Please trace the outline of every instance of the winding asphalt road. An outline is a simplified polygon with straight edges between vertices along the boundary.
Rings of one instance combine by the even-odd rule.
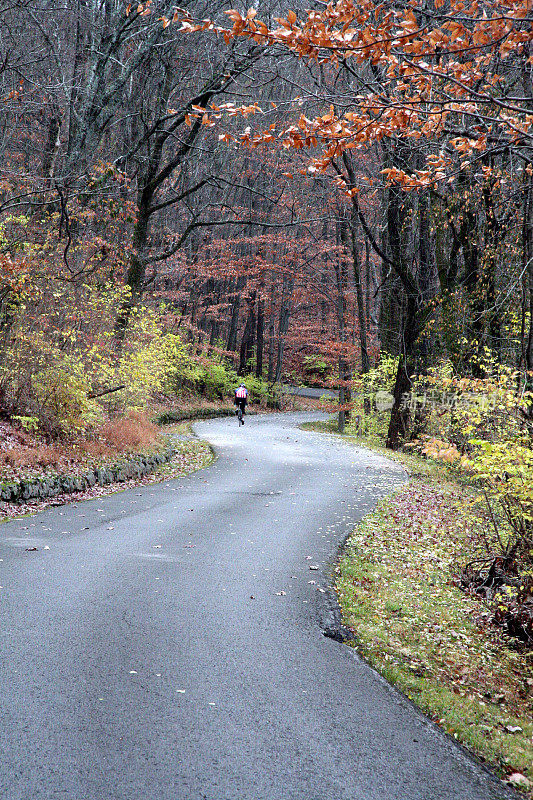
[[[1,674],[0,797],[6,800],[494,800],[514,796],[396,693],[346,646],[322,635],[320,628],[326,594],[321,592],[331,557],[352,524],[405,477],[396,464],[328,436],[299,430],[297,426],[309,414],[249,418],[240,430],[233,418],[197,424],[196,433],[212,443],[220,457],[214,465],[189,477],[48,511],[0,527]]]
[[[304,387],[287,385],[283,385],[282,388],[283,393],[291,395],[309,398],[319,399],[323,397],[334,400],[338,399],[339,391],[335,389],[330,389],[311,387]]]

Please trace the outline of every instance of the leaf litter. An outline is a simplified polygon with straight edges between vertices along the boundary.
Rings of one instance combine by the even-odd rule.
[[[0,501],[0,523],[7,520],[14,519],[38,512],[48,507],[53,507],[76,503],[85,500],[105,497],[117,492],[141,486],[146,486],[167,480],[171,480],[185,476],[209,465],[215,459],[208,443],[195,439],[174,442],[175,454],[171,461],[162,465],[153,472],[141,478],[131,478],[119,483],[114,483],[102,486],[97,484],[93,487],[81,492],[58,494],[52,498],[40,499],[32,499],[25,502],[15,503]],[[105,509],[96,509],[103,512]],[[136,494],[141,497],[141,492]]]
[[[464,487],[423,478],[412,478],[408,485],[380,503],[355,529],[337,568],[336,589],[343,612],[344,623],[355,632],[355,645],[371,664],[418,705],[446,731],[495,766],[503,777],[533,797],[533,777],[532,652],[523,650],[490,623],[490,616],[478,599],[459,590],[458,574],[473,544],[473,524],[465,512]]]

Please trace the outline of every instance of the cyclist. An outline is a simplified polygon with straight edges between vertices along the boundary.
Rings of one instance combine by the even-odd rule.
[[[239,420],[240,424],[244,424],[244,420],[243,415],[245,414],[245,410],[247,403],[248,395],[248,391],[243,382],[237,388],[234,393],[234,404],[236,407],[236,414],[239,414],[239,410],[242,412],[239,416]]]

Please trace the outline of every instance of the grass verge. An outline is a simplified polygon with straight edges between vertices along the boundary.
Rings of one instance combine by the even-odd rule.
[[[533,720],[531,699],[533,687],[532,654],[507,638],[489,622],[490,615],[479,598],[463,593],[456,583],[461,568],[479,548],[478,533],[483,522],[471,509],[472,488],[452,480],[449,472],[433,462],[404,454],[394,454],[411,473],[408,485],[379,503],[376,509],[365,517],[349,539],[336,571],[336,588],[345,624],[355,633],[357,650],[391,683],[395,685],[447,732],[493,766],[501,776],[533,798]],[[325,432],[332,430],[332,423],[313,423],[304,427]],[[347,435],[355,444],[368,446],[369,442]]]

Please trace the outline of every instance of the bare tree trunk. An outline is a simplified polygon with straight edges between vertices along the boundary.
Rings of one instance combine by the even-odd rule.
[[[260,295],[258,300],[257,309],[257,323],[256,346],[256,364],[255,373],[257,378],[262,378],[263,372],[263,360],[264,338],[264,301],[262,296]]]
[[[529,323],[525,353],[525,365],[528,372],[533,373],[533,176],[528,175],[528,184],[525,195],[524,204],[523,233],[523,258],[527,277],[529,304]],[[529,388],[533,387],[533,374],[528,376],[527,383]]]
[[[123,343],[130,318],[132,310],[141,297],[143,292],[146,274],[146,263],[144,257],[148,242],[148,231],[150,216],[149,212],[151,197],[140,197],[138,204],[138,214],[132,237],[132,251],[127,271],[126,282],[130,290],[130,294],[123,302],[115,323],[115,342],[119,351]]]
[[[271,283],[270,302],[268,325],[268,366],[267,381],[270,386],[274,383],[275,371],[275,364],[274,360],[275,348],[275,330],[274,307],[274,283],[272,279]]]
[[[284,277],[278,329],[278,338],[277,357],[275,375],[275,383],[281,382],[283,371],[283,361],[285,340],[285,336],[288,330],[292,305],[292,295],[295,281],[291,278]]]
[[[404,404],[405,397],[411,388],[411,376],[414,370],[413,355],[413,348],[419,332],[418,321],[418,296],[413,289],[409,290],[405,286],[407,296],[401,323],[398,367],[393,392],[394,402],[389,423],[386,446],[396,450],[407,435],[409,424],[409,405]],[[408,255],[405,251],[406,241],[405,231],[406,219],[402,190],[396,187],[390,187],[387,208],[387,230],[391,260],[403,273]]]
[[[240,357],[238,370],[238,374],[242,375],[246,374],[248,367],[248,363],[253,354],[253,350],[256,326],[255,313],[255,292],[253,292],[249,300],[249,310],[247,319],[240,346]]]
[[[47,145],[43,155],[43,164],[42,168],[46,186],[50,188],[54,172],[56,159],[60,144],[61,117],[58,109],[55,109],[49,121],[48,138]]]
[[[352,200],[352,206],[350,219],[347,225],[341,225],[341,234],[346,251],[351,252],[354,285],[356,292],[360,350],[361,354],[361,373],[369,372],[370,366],[368,354],[366,314],[361,273],[361,268],[357,238],[358,220],[358,204],[355,196]],[[350,157],[346,151],[343,155],[343,161],[348,174],[351,186],[356,187],[356,177]],[[348,224],[350,232],[349,239],[346,232]]]
[[[336,301],[336,306],[338,330],[338,336],[342,347],[346,340],[346,272],[346,261],[350,239],[348,235],[349,220],[340,217],[337,221],[337,233],[338,243],[344,244],[344,251],[340,258],[334,260],[334,268],[336,279],[337,296]],[[349,368],[343,353],[340,354],[338,364],[340,385],[339,390],[339,400],[338,427],[339,433],[343,433],[349,418],[349,412],[345,410],[344,405],[350,401],[350,393],[344,384],[350,379]]]
[[[234,298],[232,303],[230,321],[226,350],[233,352],[237,352],[237,340],[241,293],[245,283],[245,277],[239,276],[236,281],[234,287]]]

